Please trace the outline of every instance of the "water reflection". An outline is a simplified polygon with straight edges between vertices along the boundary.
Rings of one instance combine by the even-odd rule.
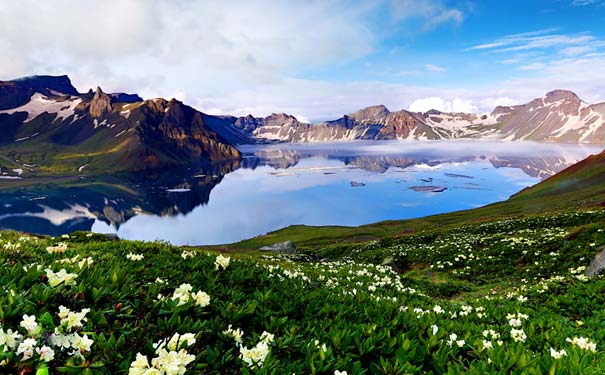
[[[95,221],[100,221],[116,229],[136,215],[153,215],[163,217],[189,213],[196,207],[208,203],[212,189],[221,182],[224,176],[239,167],[239,160],[200,167],[186,167],[160,171],[153,171],[135,174],[117,174],[113,176],[85,178],[58,184],[36,185],[0,192],[0,227],[4,229],[12,229],[29,232],[56,235],[67,233],[77,230],[91,230]]]
[[[0,191],[0,227],[54,235],[80,230],[91,230],[116,233],[122,237],[149,240],[160,238],[177,243],[205,244],[235,241],[292,224],[322,225],[326,224],[355,225],[383,220],[415,217],[477,206],[504,199],[522,188],[551,175],[599,150],[593,147],[537,144],[469,142],[374,142],[330,144],[250,146],[242,148],[242,161],[198,167],[190,167],[132,175],[127,174],[86,179]]]

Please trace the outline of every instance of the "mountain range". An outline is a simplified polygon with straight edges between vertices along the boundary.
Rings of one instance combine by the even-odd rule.
[[[403,110],[392,112],[383,105],[371,106],[337,119],[316,124],[310,124],[298,121],[294,116],[283,114],[275,114],[262,118],[252,117],[214,116],[207,123],[215,131],[234,144],[251,143],[262,141],[276,141],[301,142],[369,139],[386,140],[392,139],[403,140],[437,140],[478,138],[497,140],[526,140],[544,142],[557,142],[602,144],[605,140],[605,103],[589,105],[572,92],[564,90],[554,90],[526,104],[513,106],[498,106],[490,113],[483,114],[463,113],[449,113],[432,110],[422,113]]]
[[[174,99],[168,100],[160,98],[145,100],[136,94],[106,93],[100,88],[83,93],[78,92],[67,76],[34,76],[0,82],[0,178],[18,178],[24,174],[87,174],[108,171],[140,171],[198,163],[211,163],[240,159],[240,154],[235,145],[270,142],[302,142],[356,140],[443,140],[454,139],[529,140],[533,141],[602,144],[605,140],[605,103],[587,104],[571,91],[556,90],[522,105],[497,107],[489,114],[449,113],[432,110],[423,113],[401,110],[392,112],[383,105],[372,106],[336,119],[316,124],[301,122],[296,117],[283,113],[262,117],[215,116],[203,113]]]

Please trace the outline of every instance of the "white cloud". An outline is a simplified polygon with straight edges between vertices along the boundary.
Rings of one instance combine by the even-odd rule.
[[[265,1],[251,2],[240,0],[226,2],[181,0],[177,1],[112,0],[77,2],[62,0],[41,3],[33,0],[4,3],[0,9],[0,32],[3,36],[1,44],[0,73],[7,79],[42,71],[46,73],[69,73],[78,84],[100,83],[113,89],[125,89],[127,84],[138,83],[132,90],[144,91],[159,87],[165,95],[177,89],[191,90],[195,86],[219,86],[226,89],[243,81],[250,83],[276,81],[300,68],[355,59],[373,51],[374,37],[367,16],[369,9],[363,2],[358,5],[339,0],[327,2]],[[168,81],[186,81],[190,82],[190,87],[172,87]]]
[[[519,67],[519,69],[524,70],[540,70],[545,68],[546,66],[546,64],[539,62],[534,62],[534,63],[523,65]]]
[[[558,51],[564,54],[580,54],[591,50],[597,47],[603,46],[603,42],[592,35],[586,34],[567,35],[565,34],[553,34],[553,29],[546,29],[525,33],[508,35],[486,43],[473,46],[468,49],[470,50],[503,53],[523,51],[533,51],[551,49]]]
[[[572,3],[572,5],[577,6],[581,6],[596,5],[601,6],[605,4],[605,1],[601,0],[573,0]]]
[[[426,70],[434,72],[442,72],[446,71],[446,67],[445,69],[444,67],[432,64],[427,64],[424,66]]]
[[[460,9],[447,7],[444,2],[439,0],[391,0],[391,4],[392,16],[394,20],[421,19],[425,30],[429,30],[448,23],[459,24],[463,22],[464,18],[464,14]]]

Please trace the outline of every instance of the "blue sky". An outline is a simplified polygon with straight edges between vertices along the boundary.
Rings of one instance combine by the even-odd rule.
[[[139,92],[145,97],[174,97],[208,113],[243,115],[249,113],[260,116],[276,112],[288,112],[310,122],[334,118],[370,105],[385,103],[391,110],[406,109],[422,111],[432,108],[448,111],[490,111],[495,106],[522,103],[556,88],[571,89],[588,102],[605,101],[605,0],[511,1],[382,0],[268,1],[121,0],[87,1],[59,0],[41,3],[33,0],[5,3],[0,10],[0,80],[31,74],[68,74],[80,91],[99,85],[107,91]]]

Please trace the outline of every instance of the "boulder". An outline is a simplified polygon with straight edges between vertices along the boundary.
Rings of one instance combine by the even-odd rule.
[[[259,250],[264,251],[270,251],[284,253],[296,253],[296,248],[292,242],[293,241],[288,241],[284,242],[276,243],[275,244],[268,246],[264,246],[259,249]]]
[[[595,276],[600,274],[601,272],[605,267],[605,249],[604,249],[596,255],[586,270],[586,275],[590,277]]]

